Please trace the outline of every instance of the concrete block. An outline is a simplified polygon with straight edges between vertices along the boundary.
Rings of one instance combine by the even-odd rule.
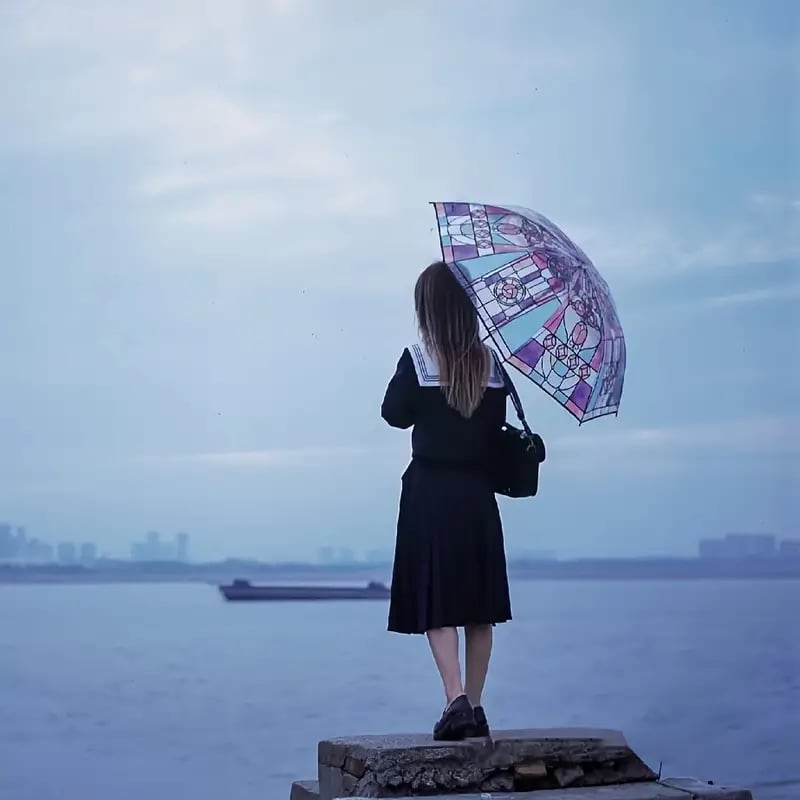
[[[292,785],[290,795],[290,800],[319,800],[319,786],[318,781],[295,781]]]
[[[494,798],[503,797],[502,793],[653,782],[657,776],[632,750],[621,733],[613,730],[570,728],[495,732],[492,739],[470,739],[455,743],[435,742],[430,735],[416,734],[341,738],[320,742],[318,748],[320,800],[339,798],[446,796],[491,793]]]

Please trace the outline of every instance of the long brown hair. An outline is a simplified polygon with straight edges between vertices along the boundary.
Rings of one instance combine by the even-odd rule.
[[[426,348],[437,360],[440,373],[441,387],[448,404],[467,419],[472,415],[482,400],[488,378],[490,364],[489,353],[480,340],[477,312],[467,293],[449,267],[440,261],[432,264],[421,273],[416,283],[414,295],[416,311],[421,337]]]

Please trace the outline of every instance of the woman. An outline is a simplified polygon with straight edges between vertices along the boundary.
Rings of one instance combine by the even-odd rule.
[[[404,350],[383,399],[382,418],[391,426],[403,429],[412,428],[412,459],[402,479],[388,627],[391,632],[426,635],[444,686],[447,705],[433,731],[435,740],[456,740],[471,736],[489,736],[489,727],[481,702],[492,646],[492,625],[512,619],[501,521],[490,477],[490,464],[495,437],[505,419],[507,395],[498,361],[480,339],[476,309],[448,265],[437,261],[422,272],[415,287],[415,307],[422,342]],[[464,627],[466,643],[465,678],[462,682],[457,628]]]

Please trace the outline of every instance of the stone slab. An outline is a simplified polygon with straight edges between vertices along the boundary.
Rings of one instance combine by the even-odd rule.
[[[751,793],[745,790],[719,786],[710,786],[701,782],[682,779],[672,787],[663,782],[647,782],[621,785],[532,791],[528,792],[442,795],[436,800],[507,800],[701,800],[753,800]],[[335,798],[335,800],[370,800],[365,797]],[[398,798],[395,800],[416,800],[412,797]],[[698,794],[694,792],[699,789],[706,793]]]
[[[308,781],[297,781],[293,782],[290,793],[290,800],[319,800],[319,782],[310,780]]]
[[[690,778],[667,778],[662,781],[665,786],[677,789],[689,794],[697,800],[754,800],[751,791],[740,787],[733,787],[720,784],[705,782]]]
[[[484,793],[515,793],[540,790],[655,782],[657,776],[631,749],[621,732],[607,729],[561,728],[494,732],[492,739],[470,739],[460,742],[435,742],[430,735],[412,734],[339,738],[320,742],[318,748],[319,785],[320,799],[472,795]]]

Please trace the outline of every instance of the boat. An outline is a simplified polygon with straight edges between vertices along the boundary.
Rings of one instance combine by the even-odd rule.
[[[384,600],[390,598],[390,590],[383,582],[371,581],[365,586],[349,586],[255,585],[244,579],[235,579],[231,583],[218,586],[219,591],[227,601],[297,601],[314,600],[318,601],[341,600]]]

